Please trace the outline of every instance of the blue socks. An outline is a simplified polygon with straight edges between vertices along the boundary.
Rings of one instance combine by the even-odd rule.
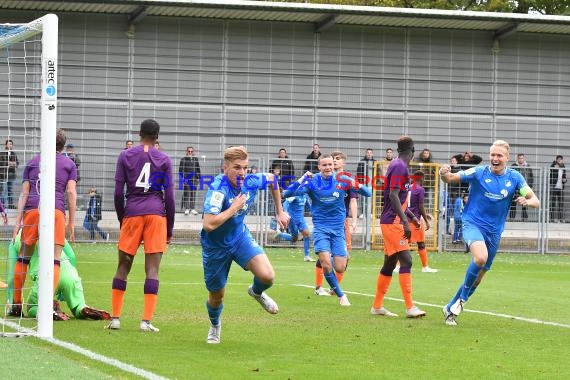
[[[263,291],[264,291],[272,286],[272,284],[265,284],[260,281],[257,277],[254,277],[253,282],[252,289],[255,294],[260,295],[261,295]]]
[[[309,256],[310,244],[310,239],[309,237],[305,237],[303,240],[304,246],[304,256],[307,257]]]
[[[344,293],[341,289],[338,282],[334,271],[330,271],[332,272],[326,273],[325,272],[324,276],[331,289],[335,292],[338,297],[343,297]]]
[[[464,282],[459,288],[454,296],[447,306],[447,310],[449,310],[449,307],[455,303],[459,299],[467,301],[471,295],[475,292],[476,288],[474,284],[482,268],[477,266],[473,260],[471,262],[467,269],[465,277]]]
[[[223,303],[217,308],[213,308],[206,300],[206,306],[208,314],[211,324],[215,326],[219,325],[220,321],[220,316],[223,309]]]
[[[292,241],[292,237],[291,234],[283,232],[282,232],[278,234],[278,237],[283,240],[290,241]]]

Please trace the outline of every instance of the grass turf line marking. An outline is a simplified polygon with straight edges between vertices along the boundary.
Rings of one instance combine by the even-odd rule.
[[[87,357],[92,360],[98,361],[129,373],[134,374],[143,378],[151,380],[169,380],[166,378],[140,368],[122,362],[116,359],[107,357],[88,350],[75,344],[63,341],[53,338],[45,338],[36,336],[34,331],[17,325],[17,324],[7,320],[1,321],[7,326],[17,331],[22,331],[31,334],[37,338]]]
[[[546,325],[565,328],[570,328],[569,324],[555,322],[543,321],[538,319],[515,316],[507,314],[490,312],[470,309],[463,309],[464,312],[469,312],[473,313],[486,315],[503,318],[516,320],[529,323]],[[419,305],[437,308],[441,309],[444,305],[438,305],[429,303],[414,301],[414,303]],[[358,292],[344,291],[344,293],[363,296],[368,297],[374,297],[374,295]],[[298,284],[292,284],[293,286],[309,288],[313,289],[315,287],[312,285]],[[393,301],[404,302],[404,300],[398,298],[388,297],[384,298]]]

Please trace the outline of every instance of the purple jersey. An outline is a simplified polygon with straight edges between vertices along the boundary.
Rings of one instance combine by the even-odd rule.
[[[174,223],[175,207],[174,188],[171,159],[164,153],[152,147],[141,145],[120,152],[116,167],[114,201],[118,220],[122,221],[123,217],[146,215],[158,215],[167,217],[167,235],[171,237]]]
[[[56,156],[55,191],[55,208],[60,210],[65,213],[65,199],[67,184],[71,180],[77,181],[77,169],[75,164],[71,159],[57,151]],[[40,182],[40,155],[36,154],[27,164],[23,172],[23,182],[29,181],[30,185],[29,194],[24,209],[25,211],[38,208],[39,206]]]
[[[381,224],[393,224],[398,215],[394,209],[389,198],[390,190],[393,189],[400,189],[399,196],[400,204],[403,205],[407,197],[409,185],[409,178],[408,180],[409,173],[407,165],[404,161],[398,158],[391,161],[386,174],[385,178],[383,193],[383,208],[380,221]]]
[[[414,215],[419,221],[421,217],[420,205],[423,204],[425,196],[425,189],[420,185],[416,182],[417,183],[411,185],[410,190],[410,196],[408,202],[408,208]]]

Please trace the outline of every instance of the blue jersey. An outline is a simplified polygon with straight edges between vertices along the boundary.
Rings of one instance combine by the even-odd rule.
[[[303,220],[304,216],[305,205],[307,201],[307,196],[304,194],[295,196],[286,198],[286,199],[283,205],[283,209],[290,215],[292,221]]]
[[[454,219],[462,219],[462,215],[464,206],[463,201],[461,196],[458,196],[454,202],[454,204],[453,215]]]
[[[223,174],[216,176],[205,195],[203,209],[204,214],[209,214],[216,215],[228,209],[236,196],[240,194],[246,194],[247,200],[243,208],[216,229],[212,231],[208,232],[202,229],[201,234],[201,241],[202,245],[205,249],[214,248],[227,248],[235,246],[248,230],[244,223],[248,210],[259,190],[267,186],[266,174],[262,173],[247,175],[239,188],[234,188],[230,183],[227,177]]]
[[[344,231],[344,226],[346,215],[345,199],[352,190],[350,183],[351,179],[347,176],[340,176],[335,173],[330,177],[325,180],[319,172],[309,180],[308,179],[301,185],[297,182],[290,185],[284,193],[285,198],[294,195],[298,195],[307,194],[311,201],[311,208],[314,230],[322,232],[333,232]],[[367,197],[371,196],[371,190],[363,185],[357,192]]]
[[[519,193],[521,188],[528,186],[523,176],[517,171],[507,167],[503,175],[496,175],[491,172],[489,165],[473,167],[467,170],[459,172],[461,182],[467,182],[470,184],[469,193],[469,199],[464,208],[462,218],[463,222],[469,222],[489,233],[502,234],[509,209],[514,195]]]

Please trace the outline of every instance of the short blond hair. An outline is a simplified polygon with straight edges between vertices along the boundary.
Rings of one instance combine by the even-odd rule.
[[[243,146],[235,146],[225,149],[224,154],[224,161],[229,162],[231,162],[235,160],[244,160],[248,159],[248,154],[247,149]]]
[[[333,158],[337,157],[341,157],[340,158],[346,161],[347,157],[342,151],[334,151],[330,154]]]
[[[497,140],[492,144],[492,148],[494,146],[502,147],[506,149],[509,154],[510,150],[510,146],[509,143],[503,140]]]

